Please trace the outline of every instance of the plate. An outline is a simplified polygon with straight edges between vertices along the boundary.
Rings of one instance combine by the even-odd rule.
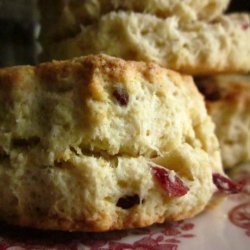
[[[242,194],[230,195],[225,198],[218,196],[204,212],[198,216],[192,219],[178,222],[167,222],[162,225],[157,225],[146,228],[123,231],[119,231],[108,233],[69,233],[45,231],[26,229],[0,224],[0,250],[27,250],[31,249],[40,250],[88,250],[144,250],[177,250],[198,249],[209,250],[213,249],[228,250],[234,249],[249,250],[250,240],[250,164],[245,164],[233,171],[232,177],[242,183],[243,189]]]

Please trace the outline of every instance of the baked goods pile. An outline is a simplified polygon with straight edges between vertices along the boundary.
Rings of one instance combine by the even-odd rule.
[[[246,14],[222,15],[229,1],[149,0],[145,1],[117,0],[57,0],[53,1],[41,0],[42,26],[41,38],[44,59],[69,59],[64,61],[48,62],[35,67],[27,66],[0,69],[0,186],[0,219],[8,223],[45,229],[54,229],[70,231],[104,231],[147,226],[167,220],[183,220],[202,212],[216,191],[235,193],[240,187],[228,179],[223,170],[219,145],[215,132],[215,126],[207,112],[204,99],[191,77],[183,74],[198,75],[227,72],[247,72],[250,68],[250,46],[247,41],[250,36],[249,18]],[[205,90],[207,78],[198,80]]]

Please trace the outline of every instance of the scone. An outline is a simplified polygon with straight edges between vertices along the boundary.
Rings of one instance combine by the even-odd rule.
[[[220,144],[222,155],[223,164],[225,168],[231,168],[241,163],[250,161],[250,75],[221,75],[219,76],[213,76],[196,80],[198,86],[200,90],[204,95],[206,99],[208,111],[216,125],[216,133]]]
[[[248,14],[238,14],[221,17],[210,23],[202,21],[193,21],[182,23],[178,16],[163,19],[147,14],[143,14],[123,12],[113,12],[101,17],[96,24],[90,25],[82,28],[81,32],[76,36],[54,43],[47,44],[44,48],[44,56],[48,59],[68,59],[77,56],[90,54],[103,53],[127,59],[153,61],[174,70],[193,75],[204,75],[222,72],[244,72],[250,70],[250,62],[249,58],[250,52],[250,20]]]
[[[57,40],[65,37],[69,37],[74,33],[80,30],[81,25],[87,25],[94,22],[103,15],[113,11],[124,10],[128,11],[152,14],[163,18],[174,15],[180,16],[183,21],[200,19],[211,20],[220,15],[228,7],[229,0],[202,0],[204,1],[196,0],[135,0],[137,1],[129,0],[54,0],[52,5],[50,0],[39,0],[39,6],[41,11],[42,23],[42,37],[48,39]]]
[[[103,231],[147,226],[157,222],[162,222],[166,220],[180,220],[191,217],[202,211],[207,204],[216,189],[230,191],[235,188],[225,177],[222,169],[218,143],[214,131],[214,126],[206,110],[203,98],[195,86],[191,77],[182,75],[150,63],[127,61],[102,55],[78,58],[74,60],[48,63],[35,67],[25,66],[1,69],[0,73],[0,220],[13,224],[46,229],[54,229],[74,231]]]

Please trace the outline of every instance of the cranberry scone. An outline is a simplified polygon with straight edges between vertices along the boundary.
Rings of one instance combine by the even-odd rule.
[[[41,11],[42,23],[42,37],[45,39],[57,40],[65,37],[69,37],[76,32],[80,30],[82,25],[87,25],[94,22],[104,15],[112,11],[117,11],[122,10],[135,12],[152,14],[162,18],[175,15],[180,16],[183,21],[190,20],[204,19],[205,20],[212,20],[216,17],[220,16],[227,7],[230,0],[202,0],[204,1],[196,0],[135,0],[137,1],[129,0],[53,0],[53,4],[51,4],[51,0],[39,0],[39,6]]]
[[[103,231],[147,226],[167,220],[180,220],[191,217],[202,211],[216,190],[231,191],[235,188],[223,173],[217,138],[214,133],[214,126],[206,110],[203,98],[197,89],[191,77],[184,76],[151,63],[127,61],[102,55],[97,55],[43,64],[36,67],[24,66],[2,69],[0,71],[0,220],[13,224],[38,228],[74,231]]]
[[[120,12],[113,12],[101,17],[95,24],[82,27],[81,31],[75,36],[53,43],[49,43],[44,48],[44,57],[50,59],[68,59],[77,56],[90,54],[103,53],[127,59],[137,60],[152,61],[156,62],[168,68],[192,75],[207,75],[215,73],[230,72],[246,72],[250,70],[250,63],[249,59],[250,51],[250,19],[248,14],[234,14],[226,16],[222,16],[212,22],[199,21],[193,21],[181,22],[179,17],[175,16],[163,19],[147,14]]]
[[[208,111],[216,125],[216,134],[219,140],[222,156],[223,164],[225,168],[231,168],[241,163],[248,162],[250,161],[250,75],[220,75],[218,76],[213,76],[197,79],[196,82],[198,87],[205,97]]]

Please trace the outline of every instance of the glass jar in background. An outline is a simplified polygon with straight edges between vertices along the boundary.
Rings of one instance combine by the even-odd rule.
[[[36,31],[38,27],[38,17],[36,9],[36,0],[0,0],[0,67],[7,66],[27,64],[35,64],[37,60],[36,57],[37,48],[35,40],[36,35]]]

